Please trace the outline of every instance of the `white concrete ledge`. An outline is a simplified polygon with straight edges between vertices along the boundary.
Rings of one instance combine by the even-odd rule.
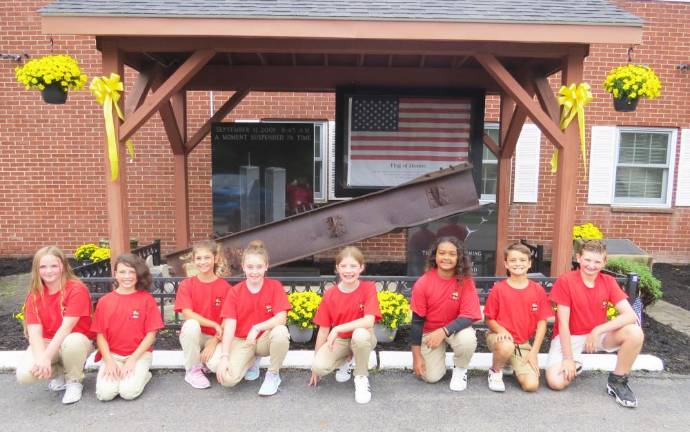
[[[379,355],[380,361],[380,369],[412,369],[412,356],[410,351],[381,351]],[[152,369],[183,369],[183,358],[182,351],[170,351],[158,350],[153,352]],[[616,358],[615,354],[584,354],[583,359],[583,370],[592,370],[612,371],[615,366]],[[298,351],[294,350],[289,352],[282,367],[293,369],[309,369],[312,363],[314,351]],[[632,370],[660,371],[664,369],[662,360],[653,355],[642,354],[637,357]],[[0,351],[0,370],[15,370],[23,351]],[[470,369],[488,370],[491,364],[491,353],[475,353],[470,363]],[[93,362],[94,354],[87,359],[86,370],[96,370],[98,365]],[[547,354],[539,354],[539,367],[545,367],[547,359]],[[372,353],[369,360],[369,369],[376,368],[376,355]],[[452,367],[452,353],[446,353],[446,367]],[[263,357],[260,367],[267,367],[269,363],[269,357]]]

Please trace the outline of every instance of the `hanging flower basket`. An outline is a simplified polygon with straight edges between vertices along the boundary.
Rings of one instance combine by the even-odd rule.
[[[68,55],[49,55],[43,57],[31,60],[15,69],[15,74],[17,81],[24,85],[25,89],[30,90],[37,90],[41,91],[42,97],[46,103],[57,104],[62,104],[66,102],[68,90],[80,90],[88,80],[87,76],[83,74],[76,60],[72,57]]]
[[[609,72],[603,84],[606,91],[613,95],[614,103],[614,110],[621,112],[630,112],[635,110],[640,98],[647,98],[651,100],[661,95],[661,82],[654,70],[647,66],[632,64],[616,67]]]

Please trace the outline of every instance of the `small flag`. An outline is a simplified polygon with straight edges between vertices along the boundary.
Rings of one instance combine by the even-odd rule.
[[[638,296],[635,300],[632,305],[632,307],[636,315],[638,320],[638,323],[641,327],[642,323],[642,313],[643,305],[641,297]]]

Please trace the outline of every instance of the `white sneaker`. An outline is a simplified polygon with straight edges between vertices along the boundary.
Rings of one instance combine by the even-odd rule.
[[[77,402],[81,399],[83,387],[82,383],[76,382],[70,382],[65,384],[65,393],[62,399],[62,404],[71,404]]]
[[[361,404],[365,404],[371,401],[371,393],[370,388],[369,381],[367,376],[354,376],[355,395],[355,399],[357,403]]]
[[[278,372],[267,371],[262,385],[258,393],[261,396],[271,396],[277,393],[281,380]]]
[[[495,372],[491,369],[489,369],[488,374],[488,386],[490,390],[497,392],[505,392],[505,386],[502,378],[503,376],[502,371]]]
[[[450,390],[459,392],[460,391],[464,391],[467,387],[467,369],[455,367],[453,369],[452,376],[450,382]]]
[[[251,367],[249,368],[245,374],[244,379],[248,381],[253,381],[259,378],[260,374],[260,365],[261,357],[256,357],[255,361]]]
[[[354,364],[352,360],[347,360],[342,363],[338,369],[335,374],[335,378],[337,382],[342,383],[346,382],[350,380],[352,376],[352,372],[354,368]]]
[[[65,390],[66,386],[66,382],[64,374],[59,374],[54,378],[49,381],[48,386],[49,390],[55,392]]]

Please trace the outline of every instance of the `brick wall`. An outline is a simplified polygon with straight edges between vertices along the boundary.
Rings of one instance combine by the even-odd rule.
[[[41,102],[39,93],[25,91],[14,79],[15,62],[3,60],[0,66],[0,255],[28,255],[44,244],[57,244],[70,252],[81,243],[108,236],[105,201],[105,167],[102,116],[88,91],[72,92],[66,105],[48,105]],[[629,125],[690,127],[690,109],[686,100],[690,90],[690,73],[676,70],[675,65],[689,62],[690,37],[684,29],[690,20],[690,3],[627,1],[619,4],[646,20],[643,44],[634,48],[634,61],[651,64],[664,81],[663,98],[652,102],[643,101],[636,113],[620,114],[613,112],[610,99],[599,86],[609,68],[627,61],[627,45],[593,45],[586,63],[585,78],[593,85],[595,100],[587,110],[587,125]],[[173,177],[172,156],[159,116],[154,116],[134,137],[137,155],[127,166],[128,173],[131,233],[143,243],[161,237],[164,253],[173,249]],[[591,221],[600,226],[608,237],[629,237],[642,247],[664,259],[687,261],[690,251],[690,209],[674,209],[669,213],[615,213],[607,206],[587,206],[586,181],[581,181],[576,210],[578,223]],[[226,120],[238,118],[328,119],[334,117],[335,95],[311,93],[266,93],[252,92]],[[50,53],[49,37],[41,33],[37,10],[50,1],[5,2],[0,9],[0,51],[4,53],[29,53],[33,58]],[[510,208],[510,236],[546,244],[549,252],[555,177],[548,173],[550,144],[543,142],[538,204],[513,204]],[[191,155],[189,161],[190,219],[192,240],[207,238],[211,232],[210,139],[205,139]],[[90,77],[100,74],[100,56],[91,37],[55,36],[52,51],[74,55]],[[399,231],[360,243],[369,261],[403,260],[405,255],[405,231]],[[189,92],[188,97],[190,136],[210,115],[209,92]],[[495,97],[487,105],[487,121],[497,121]],[[229,97],[230,93],[214,92],[213,105],[217,108]],[[128,88],[135,81],[131,70],[124,77]],[[319,256],[333,256],[332,251]]]

